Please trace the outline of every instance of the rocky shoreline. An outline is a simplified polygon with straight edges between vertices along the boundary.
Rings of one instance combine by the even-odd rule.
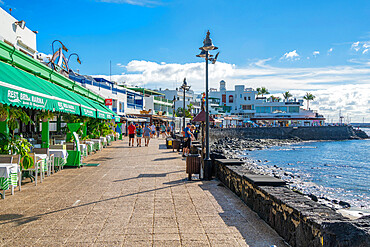
[[[281,179],[287,182],[287,186],[292,190],[305,196],[316,202],[320,203],[340,212],[347,217],[351,217],[355,218],[367,215],[366,213],[356,210],[354,215],[347,211],[352,206],[347,202],[328,198],[328,196],[322,195],[319,192],[320,186],[316,185],[316,184],[303,181],[300,176],[291,172],[285,170],[275,165],[267,165],[268,160],[253,160],[247,157],[246,151],[250,151],[268,148],[275,146],[281,146],[295,144],[302,142],[302,140],[298,138],[286,139],[246,139],[225,137],[217,140],[211,145],[212,155],[216,158],[241,159],[245,162],[243,166],[244,170],[252,174],[270,175]]]

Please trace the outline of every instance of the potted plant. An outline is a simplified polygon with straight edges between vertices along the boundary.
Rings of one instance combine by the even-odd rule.
[[[29,155],[31,144],[24,138],[17,136],[15,136],[12,140],[10,144],[10,149],[12,154],[16,154],[20,155],[20,164],[23,169],[23,170],[27,170],[28,168],[32,167],[34,163],[33,158]]]

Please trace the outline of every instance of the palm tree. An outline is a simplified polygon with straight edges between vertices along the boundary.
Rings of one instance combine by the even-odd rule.
[[[287,91],[283,93],[283,96],[286,101],[288,101],[289,98],[293,96],[293,95],[288,92],[290,91]]]
[[[309,111],[309,101],[314,100],[316,96],[315,96],[312,94],[307,92],[305,96],[302,98],[305,100],[307,100],[307,107]]]
[[[270,94],[266,88],[264,87],[260,88],[258,88],[256,89],[258,93],[257,94],[257,95],[261,95],[263,97],[264,94]]]

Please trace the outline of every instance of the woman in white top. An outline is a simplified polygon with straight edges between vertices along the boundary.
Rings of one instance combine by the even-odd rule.
[[[155,136],[156,131],[156,127],[153,123],[150,127],[151,129],[151,138],[154,138]]]

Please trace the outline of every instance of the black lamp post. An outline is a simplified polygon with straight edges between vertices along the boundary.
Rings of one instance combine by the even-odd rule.
[[[77,61],[80,65],[81,63],[81,59],[80,61],[79,57],[77,53],[73,53],[71,54],[70,54],[68,58],[67,63],[69,63],[70,57],[73,55],[77,56]]]
[[[54,40],[52,43],[52,50],[54,55],[54,46],[53,46],[56,41],[57,41],[62,45],[62,49],[66,51],[67,53],[68,51],[68,50],[60,40]]]
[[[175,121],[175,108],[176,110],[175,105],[176,99],[176,95],[174,95],[173,100],[173,107],[172,105],[173,111],[173,132],[175,133],[176,132],[175,127],[176,126]]]
[[[209,54],[209,51],[218,49],[219,48],[214,46],[211,39],[210,38],[210,33],[208,30],[206,37],[203,42],[203,47],[200,47],[201,52],[197,57],[205,58],[206,64],[206,87],[205,92],[206,100],[205,98],[206,109],[205,113],[206,129],[205,143],[206,149],[206,155],[204,161],[204,179],[206,180],[210,180],[212,176],[212,171],[210,155],[209,138],[209,99],[208,92],[209,94],[208,85],[208,61],[210,61],[214,64],[215,63],[218,56],[218,53],[214,59],[212,59],[212,55]]]
[[[182,85],[182,86],[179,88],[183,90],[183,127],[182,129],[186,128],[185,127],[185,103],[186,91],[189,91],[191,86],[188,86],[186,80],[186,79],[185,77]]]

